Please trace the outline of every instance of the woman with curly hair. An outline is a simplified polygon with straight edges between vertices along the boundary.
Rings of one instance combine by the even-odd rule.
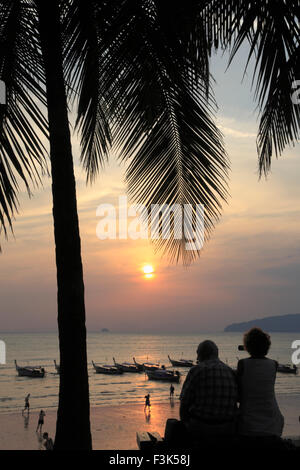
[[[244,348],[250,354],[249,358],[238,361],[237,375],[240,407],[239,410],[239,422],[238,431],[241,436],[256,437],[262,436],[267,437],[280,437],[283,431],[284,419],[279,409],[276,399],[274,390],[277,368],[277,362],[266,357],[271,344],[270,336],[258,328],[253,328],[244,335]]]

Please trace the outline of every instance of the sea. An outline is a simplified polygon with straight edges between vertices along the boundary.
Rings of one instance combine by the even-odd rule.
[[[195,334],[187,335],[108,333],[88,333],[87,341],[88,351],[88,363],[91,406],[106,406],[143,403],[145,394],[150,393],[152,403],[168,400],[170,384],[162,382],[150,381],[143,372],[138,374],[128,373],[118,376],[95,374],[92,364],[92,360],[96,363],[113,364],[113,357],[119,362],[133,362],[133,357],[139,362],[159,362],[167,367],[171,367],[168,356],[175,359],[183,358],[196,360],[196,352],[198,344],[205,339],[211,339],[219,346],[220,359],[235,368],[239,358],[247,357],[247,353],[238,350],[238,345],[242,343],[242,333]],[[25,396],[30,393],[30,401],[31,409],[56,408],[58,403],[59,375],[55,372],[54,359],[59,363],[58,339],[56,333],[36,333],[32,334],[0,333],[0,339],[6,342],[6,364],[0,366],[0,413],[14,412],[23,408]],[[291,356],[293,352],[291,348],[292,342],[300,338],[300,334],[294,333],[274,333],[271,338],[272,344],[268,357],[275,359],[282,363],[291,363]],[[300,394],[300,375],[291,375],[277,374],[276,387],[276,393],[281,394],[295,396]],[[35,379],[23,377],[18,377],[14,363],[15,358],[19,365],[31,365],[44,367],[47,373],[45,377]],[[189,369],[177,368],[182,374],[181,382],[175,385],[175,396],[179,397],[182,384]]]

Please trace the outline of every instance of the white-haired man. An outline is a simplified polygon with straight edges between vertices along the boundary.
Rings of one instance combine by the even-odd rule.
[[[207,340],[199,344],[197,351],[198,360],[197,365],[191,368],[183,385],[181,394],[180,417],[187,430],[190,434],[195,436],[224,435],[234,434],[237,409],[237,402],[238,394],[236,378],[233,370],[219,359],[218,347],[213,341]]]

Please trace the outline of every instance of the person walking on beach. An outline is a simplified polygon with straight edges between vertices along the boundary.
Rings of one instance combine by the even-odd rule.
[[[150,394],[147,394],[145,397],[145,404],[144,411],[146,411],[147,407],[149,412],[151,411],[150,397]]]
[[[175,391],[173,384],[171,384],[170,389],[170,398],[172,399],[174,396],[174,389]]]
[[[30,393],[25,397],[25,403],[24,408],[22,412],[22,415],[26,409],[28,414],[30,411],[30,405],[29,401]]]
[[[40,432],[42,432],[42,427],[44,423],[45,412],[42,409],[39,414],[39,418],[37,427],[36,431],[37,433],[39,429]]]

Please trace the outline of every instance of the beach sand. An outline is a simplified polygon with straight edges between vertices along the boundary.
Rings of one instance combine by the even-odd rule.
[[[163,436],[166,419],[171,418],[178,418],[179,408],[179,401],[174,399],[174,407],[170,406],[170,402],[152,404],[150,419],[144,412],[143,404],[136,404],[116,406],[99,406],[91,409],[91,423],[94,449],[109,450],[118,449],[116,450],[137,449],[136,436],[136,431],[157,431]],[[21,413],[0,414],[0,450],[38,450],[41,444],[35,431],[38,419],[38,409],[30,413],[28,423]],[[278,401],[282,412],[285,417],[284,436],[300,436],[300,430],[299,416],[300,412],[300,397],[280,395]],[[56,411],[52,410],[46,410],[45,424],[43,429],[54,439],[55,433]]]

